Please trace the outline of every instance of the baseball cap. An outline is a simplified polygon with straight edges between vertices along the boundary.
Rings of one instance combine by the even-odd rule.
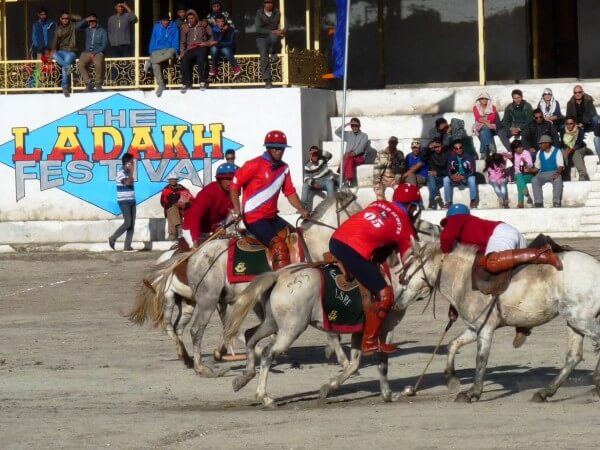
[[[551,143],[553,142],[552,138],[548,135],[542,135],[539,140],[538,142],[539,144],[544,143]]]

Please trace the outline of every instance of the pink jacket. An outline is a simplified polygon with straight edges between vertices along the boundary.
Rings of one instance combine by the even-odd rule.
[[[489,168],[487,173],[488,175],[488,181],[491,183],[502,184],[507,182],[507,176],[505,168],[503,164],[502,166],[493,166]]]
[[[532,157],[530,151],[525,150],[520,154],[514,152],[514,164],[515,174],[521,173],[520,167],[522,163],[527,167],[533,167],[533,162]]]

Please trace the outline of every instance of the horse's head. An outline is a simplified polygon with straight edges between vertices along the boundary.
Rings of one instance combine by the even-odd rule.
[[[339,225],[353,215],[362,210],[362,206],[358,204],[356,195],[349,191],[336,192],[334,197],[328,197],[317,206],[309,218],[302,223],[302,227],[307,231],[312,228],[320,225],[337,229]]]
[[[415,221],[414,225],[420,240],[424,242],[439,242],[439,238],[441,230],[440,226],[419,218]]]

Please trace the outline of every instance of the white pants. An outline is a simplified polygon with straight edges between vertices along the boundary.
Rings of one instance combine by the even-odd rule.
[[[525,238],[517,229],[510,225],[501,222],[495,229],[487,244],[485,252],[486,255],[495,252],[524,248],[527,246],[527,242]]]
[[[186,241],[190,247],[191,249],[193,246],[193,242],[190,230],[184,229],[182,229],[181,232],[182,232],[182,236]]]

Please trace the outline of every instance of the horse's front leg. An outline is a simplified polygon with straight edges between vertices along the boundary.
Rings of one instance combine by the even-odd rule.
[[[552,397],[556,392],[560,386],[568,377],[573,369],[583,358],[583,342],[584,336],[574,329],[569,324],[568,329],[568,349],[565,364],[556,377],[545,387],[535,392],[531,400],[535,402],[544,402],[548,397]]]
[[[333,378],[326,384],[321,387],[320,392],[320,400],[324,401],[330,392],[336,390],[353,374],[358,370],[360,363],[362,353],[361,348],[362,334],[358,333],[352,334],[351,343],[351,357],[348,365],[341,374]]]
[[[491,319],[484,326],[477,337],[477,350],[475,376],[472,387],[466,392],[462,392],[457,395],[455,401],[460,402],[465,402],[469,403],[474,400],[476,401],[480,398],[483,388],[483,381],[489,357],[493,334],[495,329],[495,324],[490,323]]]
[[[196,306],[192,319],[192,325],[190,331],[194,352],[194,370],[199,375],[203,375],[213,376],[214,372],[210,366],[203,365],[201,349],[203,336],[205,330],[216,307],[216,298],[213,300],[205,298],[197,299]]]
[[[189,367],[193,367],[193,361],[190,357],[185,347],[183,340],[183,335],[185,328],[190,321],[193,315],[195,305],[185,300],[178,296],[178,306],[180,310],[179,316],[176,322],[176,342],[178,357]]]
[[[379,353],[378,371],[380,380],[380,390],[383,401],[388,402],[392,402],[392,391],[389,385],[388,376],[388,363],[389,355],[385,353]]]
[[[448,346],[448,355],[446,365],[445,374],[448,388],[452,393],[456,393],[460,391],[460,381],[455,374],[455,358],[459,349],[463,346],[473,342],[477,339],[477,335],[475,331],[471,329],[466,329],[464,332],[452,340]]]

